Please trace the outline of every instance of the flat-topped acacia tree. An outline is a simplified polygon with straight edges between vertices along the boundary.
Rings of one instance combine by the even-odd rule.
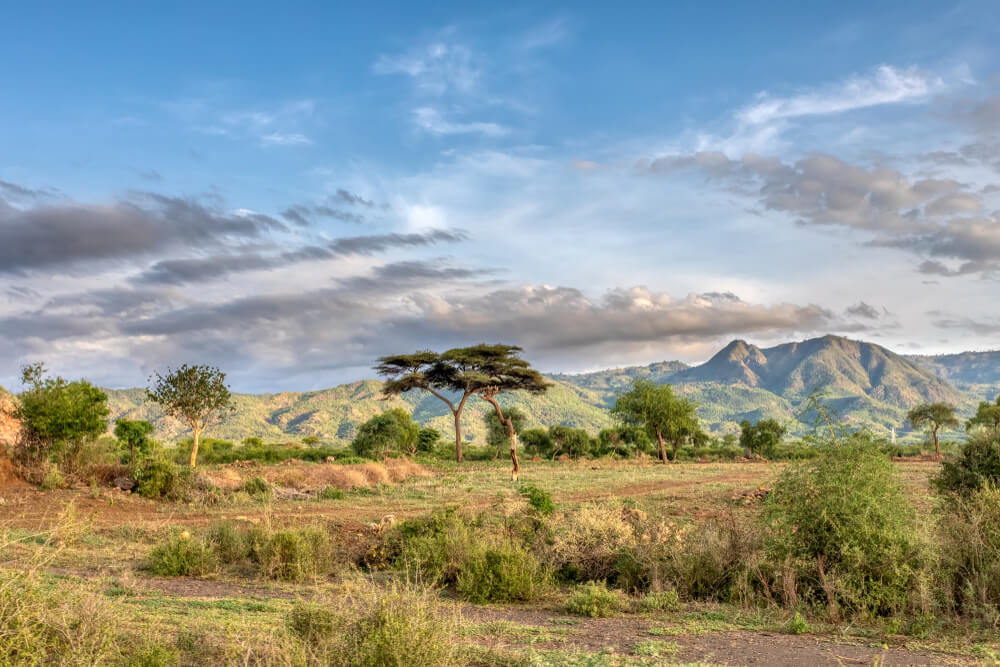
[[[518,470],[516,455],[516,436],[513,432],[513,425],[504,415],[494,397],[505,391],[525,390],[534,393],[543,393],[549,386],[539,372],[531,368],[529,363],[519,357],[521,347],[501,344],[481,344],[470,347],[455,348],[439,354],[431,351],[420,351],[412,354],[381,357],[375,370],[387,379],[382,392],[387,396],[398,395],[412,389],[423,389],[433,394],[448,406],[454,417],[457,461],[462,462],[461,415],[469,397],[476,394],[493,404],[499,418],[510,438],[515,480]],[[446,393],[461,395],[457,401],[447,398]]]

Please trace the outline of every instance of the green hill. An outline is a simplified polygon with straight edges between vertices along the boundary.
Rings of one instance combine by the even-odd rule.
[[[640,377],[674,384],[678,392],[698,402],[701,419],[712,432],[737,432],[739,421],[772,417],[789,424],[793,432],[802,432],[807,426],[798,421],[811,391],[825,391],[825,402],[851,426],[866,426],[883,433],[904,427],[906,410],[923,401],[945,401],[955,404],[964,415],[970,413],[976,401],[1000,384],[1000,352],[924,357],[903,357],[875,344],[833,336],[763,348],[735,340],[705,363],[694,367],[674,361],[573,375],[563,374],[551,376],[554,386],[543,396],[508,395],[501,398],[502,405],[519,407],[528,416],[529,426],[569,425],[595,432],[611,423],[607,410],[616,395]],[[329,443],[349,443],[361,423],[387,409],[399,406],[411,411],[419,422],[439,429],[445,438],[453,437],[453,418],[444,403],[425,392],[416,391],[384,401],[381,395],[381,381],[363,380],[319,391],[235,396],[235,413],[209,431],[210,436],[235,440],[254,435],[269,441],[296,440],[312,434]],[[163,441],[186,437],[184,426],[144,402],[143,389],[108,390],[112,416],[151,420]],[[482,443],[486,434],[481,417],[490,407],[481,400],[471,399],[463,416],[463,431],[467,439]]]

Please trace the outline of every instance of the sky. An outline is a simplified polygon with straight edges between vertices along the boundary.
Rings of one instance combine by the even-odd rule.
[[[20,365],[43,360],[52,372],[113,387],[142,386],[152,372],[191,362],[219,366],[238,392],[306,391],[371,376],[379,355],[491,342],[518,344],[535,367],[551,372],[578,372],[665,360],[703,361],[734,337],[765,345],[832,333],[879,343],[904,354],[1000,348],[1000,25],[997,2],[935,2],[339,3],[314,2],[6,3],[0,27],[0,316],[0,384],[17,389]]]

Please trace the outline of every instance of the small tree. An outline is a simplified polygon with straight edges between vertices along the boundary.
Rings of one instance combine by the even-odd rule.
[[[550,427],[549,432],[555,444],[555,450],[552,455],[553,459],[562,451],[571,458],[587,457],[592,451],[592,441],[588,433],[584,430],[561,425]]]
[[[555,448],[555,444],[551,436],[547,430],[538,428],[539,429],[528,429],[519,433],[518,436],[524,447],[525,452],[542,457],[550,457]]]
[[[773,456],[777,447],[781,442],[786,432],[786,427],[773,419],[763,419],[754,424],[745,419],[740,425],[741,431],[739,443],[747,452],[760,455],[766,458]]]
[[[914,428],[926,428],[932,437],[934,444],[935,454],[940,456],[938,431],[942,428],[957,428],[960,424],[955,415],[954,406],[941,402],[917,405],[908,412],[907,418]]]
[[[151,387],[146,390],[146,400],[158,403],[165,413],[182,421],[192,432],[193,442],[190,457],[190,466],[195,468],[200,436],[207,427],[226,413],[232,411],[232,397],[229,389],[225,383],[225,374],[217,368],[203,365],[190,366],[185,364],[175,370],[167,369],[165,376],[157,372],[150,377]]]
[[[429,427],[424,427],[419,429],[418,438],[418,443],[417,450],[423,452],[433,452],[439,443],[441,435],[439,430]]]
[[[967,432],[978,426],[984,427],[990,430],[993,435],[1000,435],[1000,396],[998,396],[995,403],[992,404],[987,401],[980,402],[975,415],[967,421],[965,425]],[[1000,448],[1000,439],[997,439],[998,443],[998,448]]]
[[[489,411],[484,414],[483,418],[487,429],[487,440],[488,446],[495,448],[494,460],[498,459],[503,445],[508,442],[508,435],[505,425],[501,423],[495,412]],[[515,433],[520,435],[527,420],[526,414],[514,407],[507,408],[507,416],[513,421]]]
[[[153,431],[153,426],[149,421],[137,420],[117,419],[115,423],[114,435],[122,445],[128,448],[130,464],[135,463],[137,452],[145,456],[149,454],[152,444],[149,438]]]
[[[106,431],[109,412],[106,395],[102,391],[85,380],[70,382],[60,377],[46,377],[45,366],[40,363],[22,367],[22,383],[27,387],[19,396],[13,415],[22,423],[22,441],[15,451],[22,462],[31,465],[38,463],[53,453],[60,453],[65,456],[85,441],[96,438]]]
[[[602,429],[598,435],[598,455],[616,454],[626,456],[648,451],[651,444],[649,436],[645,429],[640,426],[619,425],[614,427]]]
[[[673,454],[672,460],[676,462],[678,449],[684,441],[703,437],[696,411],[698,405],[685,398],[676,397],[670,384],[658,385],[646,378],[639,378],[634,381],[631,390],[618,396],[611,412],[614,417],[626,425],[642,426],[658,444],[660,461],[666,462],[667,458],[665,443],[669,441],[672,445]]]
[[[385,458],[392,454],[412,454],[416,452],[419,440],[420,425],[413,421],[411,415],[401,408],[394,408],[370,419],[359,428],[358,433],[352,443],[352,447],[357,455],[372,458]]]

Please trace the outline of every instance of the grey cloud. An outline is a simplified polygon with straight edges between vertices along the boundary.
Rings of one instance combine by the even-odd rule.
[[[376,203],[374,201],[365,199],[360,196],[343,189],[337,189],[336,193],[336,197],[347,204],[365,206],[363,207],[372,208],[376,207]]]
[[[960,318],[958,319],[942,319],[934,321],[934,326],[944,329],[955,329],[969,331],[977,335],[984,336],[988,336],[1000,334],[1000,321],[994,320],[990,321],[967,318]]]
[[[980,214],[985,207],[980,193],[970,191],[967,185],[954,180],[930,178],[911,180],[898,171],[885,167],[868,168],[848,163],[830,155],[814,154],[792,164],[751,154],[735,161],[720,153],[696,153],[691,155],[669,156],[641,163],[640,168],[657,174],[695,169],[709,178],[758,201],[766,209],[792,215],[799,223],[853,228],[873,234],[867,245],[905,249],[923,256],[962,262],[964,267],[958,272],[944,268],[940,262],[925,261],[920,271],[942,275],[958,275],[977,272],[985,276],[992,275],[1000,263],[1000,217]]]
[[[306,205],[293,205],[281,213],[282,217],[300,226],[307,226],[311,224],[314,217],[324,217],[352,223],[361,224],[365,222],[364,216],[354,213],[348,211],[344,211],[323,205],[312,206]]]
[[[271,217],[260,214],[237,215],[208,207],[193,200],[165,196],[154,193],[133,193],[132,198],[107,205],[66,204],[38,206],[28,209],[0,208],[0,271],[11,273],[40,269],[68,269],[87,262],[130,259],[176,248],[219,246],[236,239],[257,238],[270,231],[284,229],[284,225]]]
[[[1000,96],[995,96],[982,99],[972,100],[960,100],[955,103],[953,109],[953,116],[958,122],[967,126],[979,134],[988,135],[1000,134]]]
[[[880,311],[873,306],[863,301],[861,301],[856,304],[845,309],[847,315],[869,319],[878,319],[881,315]]]
[[[468,236],[463,230],[436,230],[425,233],[372,235],[340,238],[321,245],[310,245],[270,255],[256,251],[160,261],[134,279],[139,284],[170,284],[177,285],[217,279],[235,273],[274,269],[301,262],[327,260],[346,255],[371,255],[397,248],[428,246],[439,243],[452,243],[466,240]]]

